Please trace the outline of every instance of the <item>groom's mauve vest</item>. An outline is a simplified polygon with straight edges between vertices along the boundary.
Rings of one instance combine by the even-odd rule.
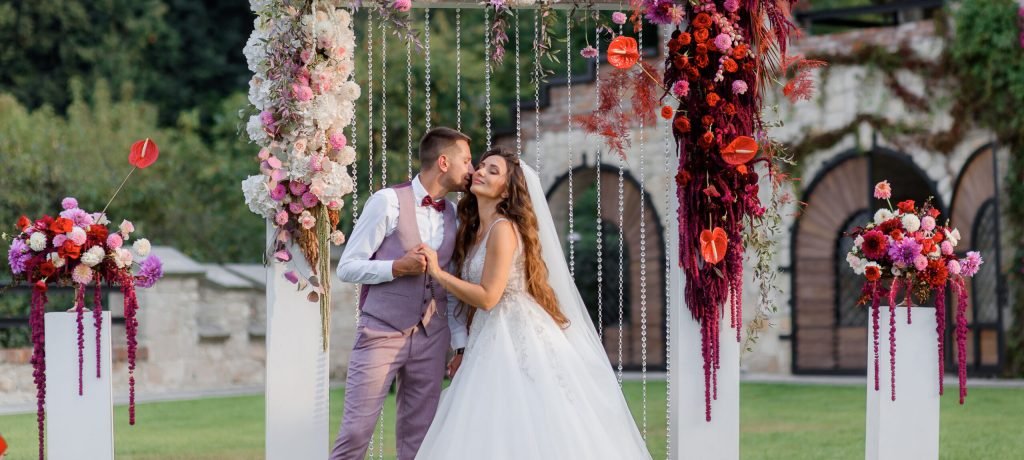
[[[447,327],[446,315],[447,311],[447,292],[435,281],[428,284],[429,275],[398,276],[391,282],[362,286],[359,305],[362,313],[378,320],[400,331],[408,330],[422,321],[428,335]],[[407,251],[422,242],[416,218],[417,205],[410,182],[392,187],[397,194],[399,206],[397,229],[385,238],[370,260],[396,260],[405,255]],[[443,240],[437,251],[439,265],[444,269],[448,266],[455,247],[456,233],[455,207],[448,203],[443,213]],[[431,298],[435,301],[435,308],[430,308]]]

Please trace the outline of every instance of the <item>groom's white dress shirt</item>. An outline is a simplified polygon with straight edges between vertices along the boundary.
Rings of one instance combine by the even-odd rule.
[[[337,276],[344,282],[363,284],[378,284],[392,281],[394,277],[392,271],[393,261],[385,260],[369,260],[378,249],[384,240],[398,228],[399,204],[397,193],[389,188],[384,188],[370,197],[359,216],[357,224],[349,236],[337,269]],[[434,250],[439,249],[444,237],[444,223],[443,214],[432,207],[419,205],[427,193],[418,175],[410,182],[416,205],[415,214],[421,240]],[[453,349],[464,348],[468,339],[468,333],[465,326],[465,312],[461,315],[457,314],[458,300],[449,292],[447,304],[447,314],[449,326],[451,330],[451,345]],[[456,206],[450,200],[445,206]]]

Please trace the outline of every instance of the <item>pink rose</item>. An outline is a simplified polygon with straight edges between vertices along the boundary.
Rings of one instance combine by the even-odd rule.
[[[394,9],[402,12],[406,12],[410,10],[412,4],[411,0],[395,0],[393,4]]]
[[[275,222],[278,226],[282,226],[286,225],[289,219],[289,216],[287,212],[282,210],[278,212],[275,216]]]
[[[316,224],[316,220],[309,211],[304,211],[298,219],[300,224],[303,228],[308,230],[313,228]]]
[[[739,95],[744,94],[748,90],[748,86],[746,82],[742,80],[735,80],[732,85],[732,93]]]
[[[627,17],[624,13],[620,12],[614,12],[612,15],[612,19],[613,23],[620,25],[625,24]]]
[[[119,234],[115,233],[108,234],[106,245],[107,244],[108,248],[115,250],[121,248],[123,244],[123,240]]]
[[[319,201],[316,195],[308,192],[303,194],[301,200],[305,208],[311,208],[315,206]]]
[[[304,154],[308,146],[307,139],[301,138],[296,140],[293,144],[293,151],[297,154]]]
[[[304,207],[303,207],[301,202],[293,202],[289,204],[289,210],[292,214],[296,214],[296,215],[300,214],[304,211]]]
[[[308,186],[302,182],[296,181],[290,181],[288,186],[291,194],[296,196],[300,196],[308,190]]]
[[[270,195],[273,200],[278,201],[283,200],[287,193],[287,189],[284,185],[279,183],[278,185],[271,190]]]

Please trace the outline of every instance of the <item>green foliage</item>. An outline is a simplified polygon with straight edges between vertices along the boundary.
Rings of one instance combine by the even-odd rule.
[[[1012,0],[964,1],[955,13],[956,25],[956,37],[950,44],[950,54],[960,82],[961,98],[969,109],[970,115],[981,125],[995,132],[1002,142],[1015,152],[1024,147],[1024,113],[1020,109],[1024,104],[1024,49],[1019,45],[1018,4]],[[1013,322],[1008,333],[1006,374],[1018,376],[1024,375],[1024,285],[1019,281],[1024,281],[1024,250],[1018,244],[1009,251],[1015,251],[1009,283],[1014,292]],[[1020,242],[1024,237],[1024,162],[1019,155],[1010,155],[1006,182],[1006,199],[1001,202],[1008,218],[1006,227],[1010,230],[1013,241]]]
[[[1018,6],[1014,0],[963,1],[955,12],[956,32],[955,38],[949,43],[949,51],[961,84],[962,98],[973,103],[967,107],[977,122],[995,132],[1005,141],[1019,146],[1024,144],[1024,113],[1020,109],[1024,104],[1024,52],[1018,38],[1017,12]]]
[[[48,104],[61,113],[74,101],[68,87],[72,80],[81,80],[88,89],[98,80],[107,80],[114,89],[129,84],[136,90],[134,96],[156,104],[162,124],[173,124],[179,112],[200,106],[210,111],[229,93],[243,89],[249,75],[241,51],[252,25],[247,2],[228,0],[200,2],[192,0],[37,0],[0,4],[0,91],[12,94],[23,104],[32,109]]]

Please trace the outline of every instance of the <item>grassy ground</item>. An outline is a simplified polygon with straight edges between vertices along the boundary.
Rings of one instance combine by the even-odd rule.
[[[863,459],[864,441],[864,388],[855,386],[812,386],[761,384],[743,384],[742,389],[742,459]],[[127,408],[117,406],[115,413],[117,458],[122,459],[246,459],[263,458],[264,405],[262,395],[147,404],[140,405],[137,410],[138,424],[133,427],[127,426]],[[941,455],[942,459],[994,459],[1017,458],[1024,449],[1024,436],[1020,435],[1024,419],[1024,389],[972,389],[966,406],[957,405],[956,388],[952,387],[942,400]],[[34,458],[36,439],[34,414],[0,417],[0,430],[12,446],[10,459]],[[648,386],[648,441],[654,458],[665,458],[665,382],[654,382]],[[637,382],[628,382],[625,390],[637,420],[642,421],[642,386]],[[393,440],[394,402],[391,398],[387,404],[385,458],[394,458]],[[340,422],[343,391],[335,390],[332,394],[331,434],[332,439]]]

